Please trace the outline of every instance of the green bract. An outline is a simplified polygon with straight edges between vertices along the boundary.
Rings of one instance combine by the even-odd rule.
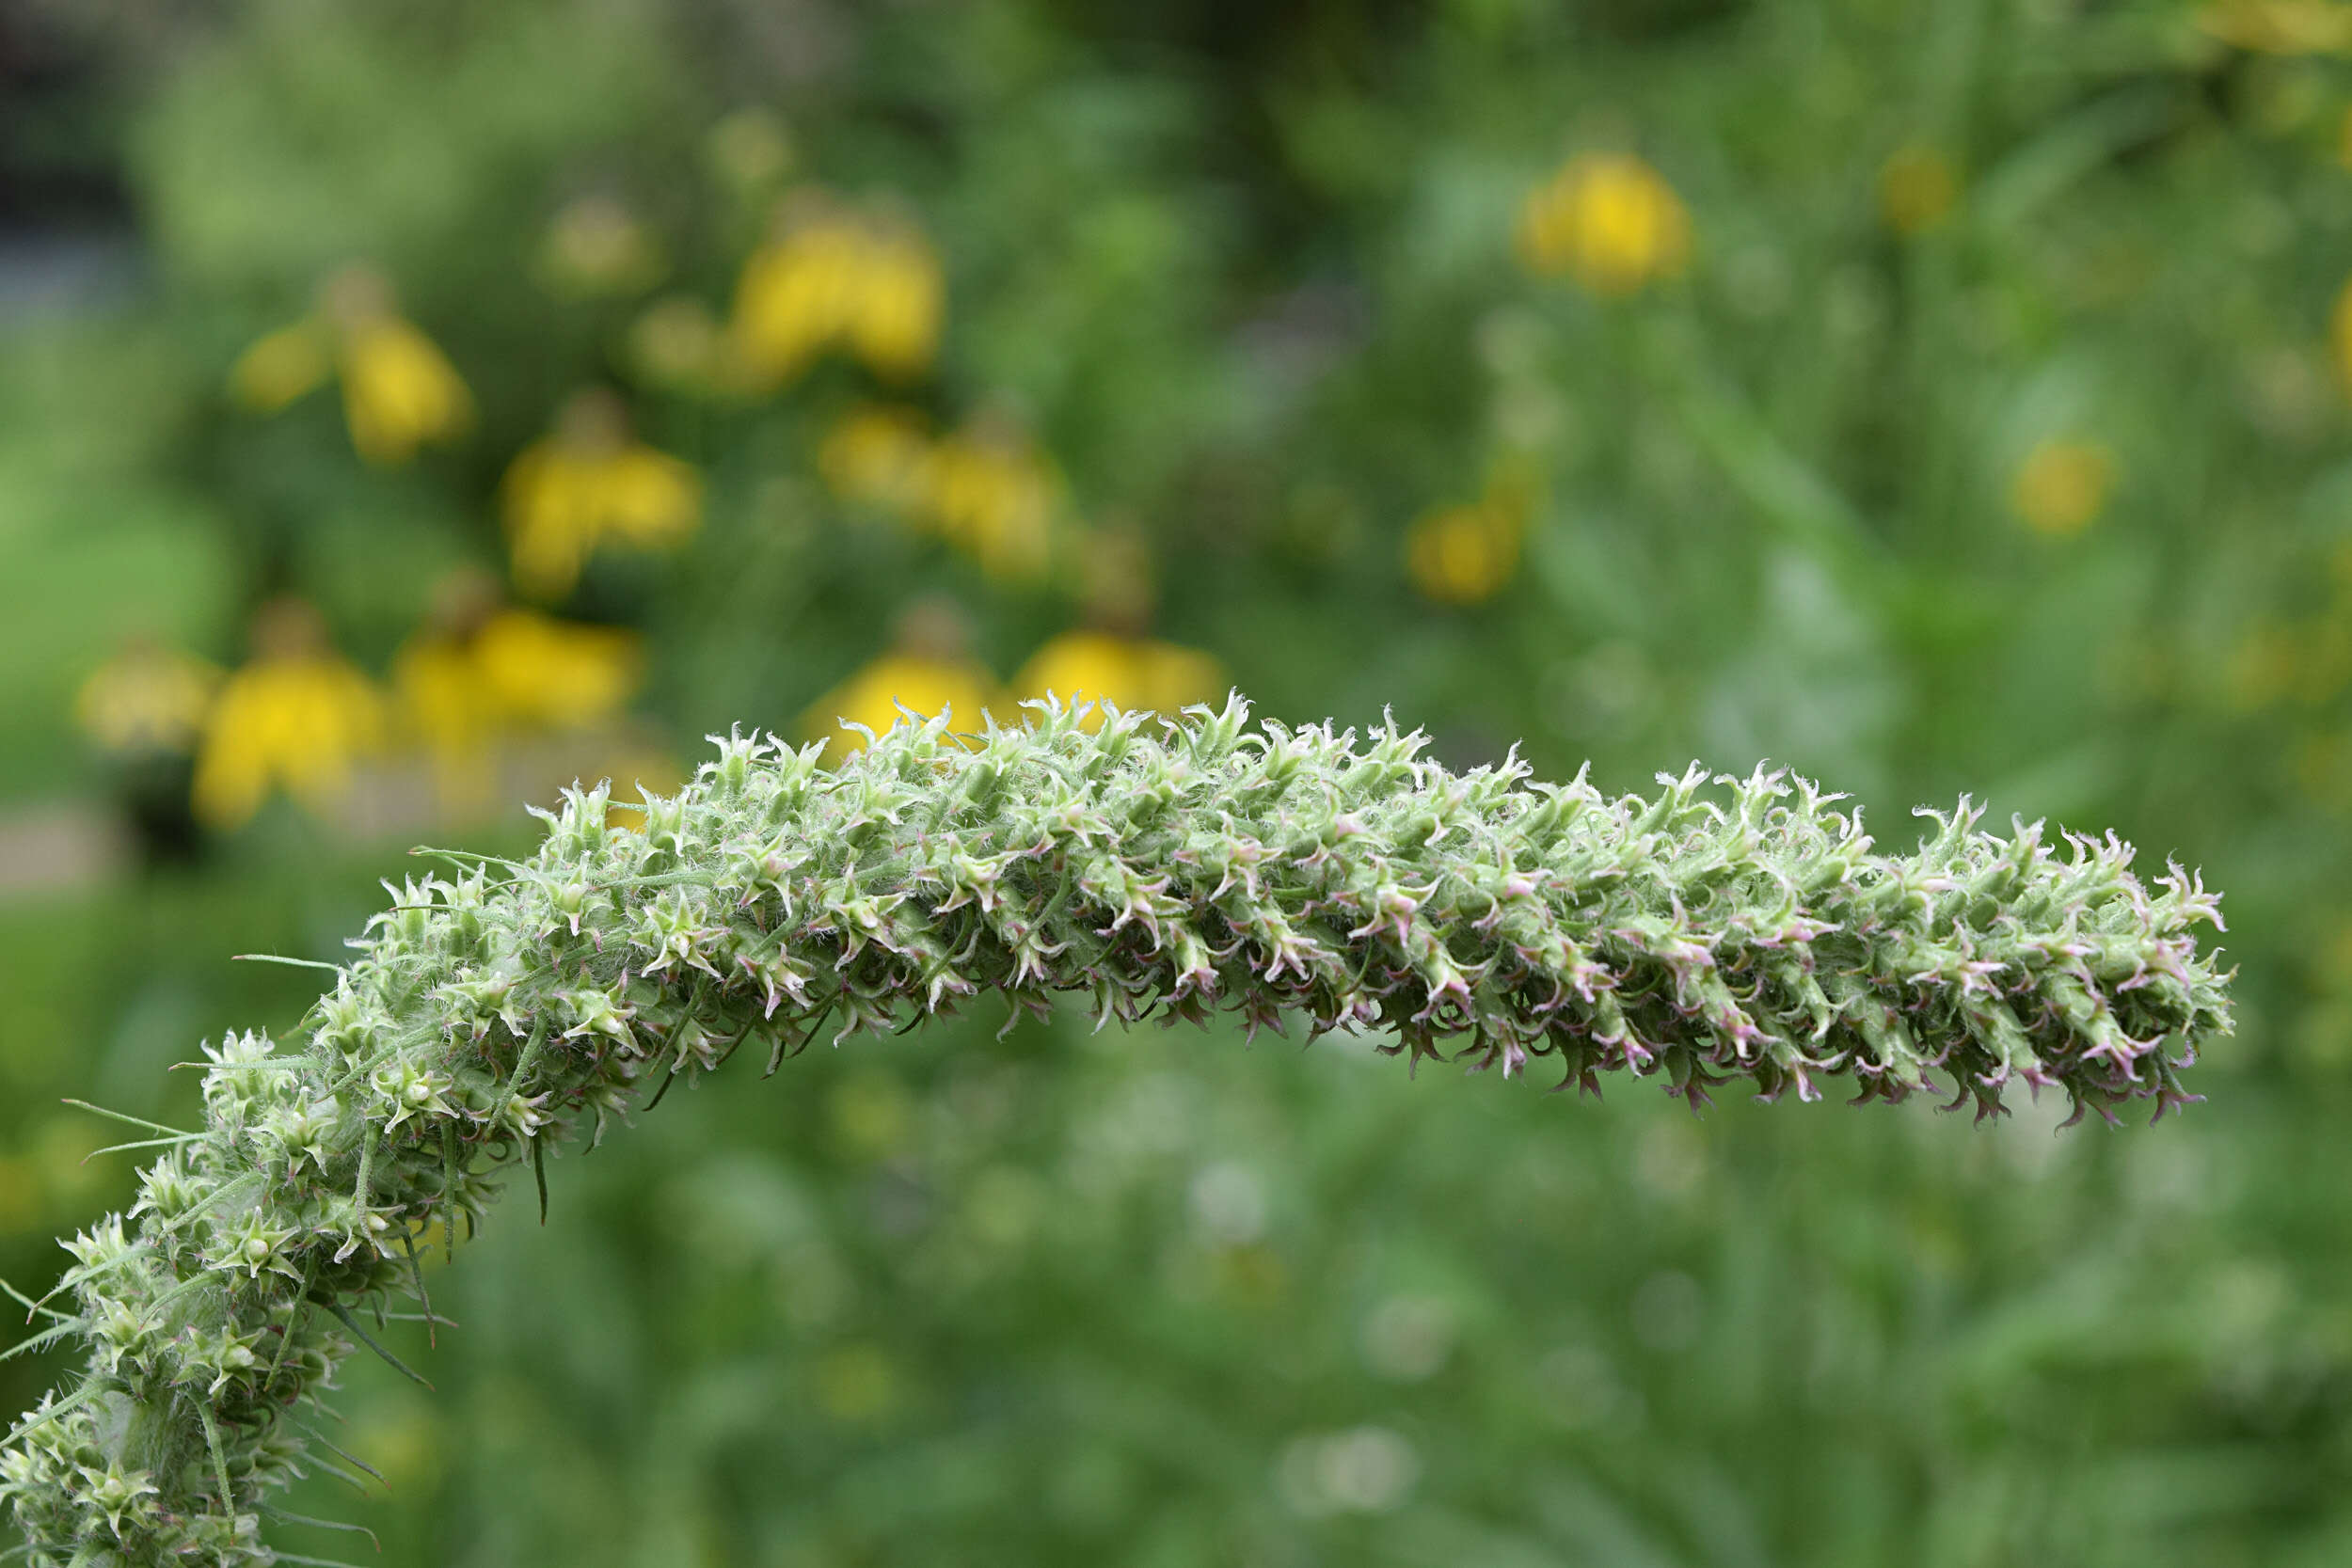
[[[1839,1075],[1889,1101],[1936,1085],[1994,1112],[2010,1081],[2064,1087],[2080,1112],[2148,1098],[2162,1115],[2200,1041],[2229,1027],[2223,979],[2191,935],[2217,901],[2176,868],[2147,888],[2120,840],[1983,834],[1964,801],[1913,855],[1888,858],[1809,784],[1761,771],[1747,779],[1666,778],[1655,800],[1534,783],[1517,761],[1458,776],[1420,757],[1420,736],[1257,725],[1240,700],[1176,724],[1047,708],[1034,727],[956,737],[942,720],[902,724],[834,770],[773,739],[732,737],[676,798],[650,801],[642,832],[608,826],[606,790],[571,793],[535,858],[405,886],[291,1043],[247,1034],[208,1049],[203,1132],[171,1136],[132,1209],[67,1243],[74,1310],[39,1309],[91,1351],[79,1384],[25,1417],[0,1454],[0,1478],[38,1565],[272,1562],[259,1531],[268,1492],[309,1463],[298,1411],[362,1331],[351,1309],[417,1284],[416,1250],[480,1214],[506,1173],[586,1115],[600,1132],[650,1080],[704,1072],[747,1049],[771,1070],[824,1028],[890,1031],[992,991],[1033,1012],[1075,990],[1106,1021],[1206,1020],[1222,1006],[1264,1027],[1379,1028],[1413,1058],[1448,1053],[1510,1075],[1546,1056],[1581,1087],[1625,1069],[1693,1101],[1740,1077],[1770,1098]]]

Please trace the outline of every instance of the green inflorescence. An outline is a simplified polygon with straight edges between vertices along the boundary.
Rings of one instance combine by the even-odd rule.
[[[2077,1114],[2148,1099],[2161,1117],[2200,1041],[2229,1029],[2225,980],[2191,934],[2218,901],[2176,867],[2146,887],[2120,840],[1985,834],[1964,800],[1912,855],[1883,858],[1835,800],[1787,775],[1664,777],[1654,800],[1534,782],[1517,761],[1458,776],[1421,757],[1421,736],[1252,724],[1239,699],[1175,723],[1046,707],[1033,726],[957,737],[942,720],[903,723],[834,769],[773,739],[731,737],[677,797],[649,800],[642,832],[608,826],[606,790],[570,792],[535,857],[405,886],[289,1042],[246,1034],[208,1048],[203,1131],[170,1133],[130,1210],[76,1237],[40,1338],[87,1342],[80,1379],[24,1417],[0,1450],[0,1477],[34,1564],[266,1563],[270,1489],[326,1460],[306,1444],[302,1411],[364,1331],[353,1310],[421,1287],[417,1252],[472,1225],[506,1176],[586,1116],[599,1135],[651,1082],[701,1073],[747,1050],[770,1070],[825,1029],[892,1031],[991,992],[1041,1014],[1057,992],[1085,992],[1103,1021],[1206,1020],[1229,1006],[1255,1026],[1386,1030],[1389,1050],[1518,1071],[1547,1056],[1580,1087],[1623,1069],[1699,1104],[1710,1087],[1744,1077],[1767,1099],[1844,1076],[1868,1100],[1945,1086],[1988,1114],[2012,1082],[2065,1088]]]

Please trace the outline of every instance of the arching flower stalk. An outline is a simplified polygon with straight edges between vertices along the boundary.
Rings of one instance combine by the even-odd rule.
[[[1517,761],[1458,776],[1422,757],[1420,735],[1255,725],[1239,699],[1173,725],[1046,707],[1033,726],[957,738],[942,720],[904,723],[833,771],[809,749],[737,736],[636,831],[608,827],[606,791],[572,791],[530,862],[483,862],[404,887],[291,1039],[239,1036],[210,1048],[202,1132],[169,1134],[132,1209],[77,1237],[43,1337],[87,1343],[86,1370],[24,1418],[0,1450],[0,1479],[36,1564],[271,1563],[260,1528],[272,1490],[309,1464],[303,1408],[364,1330],[354,1311],[421,1285],[417,1250],[472,1223],[519,1164],[544,1175],[545,1147],[585,1117],[597,1136],[639,1098],[743,1054],[771,1070],[825,1029],[891,1031],[992,993],[1030,1013],[1074,990],[1105,1021],[1203,1021],[1230,1006],[1254,1026],[1385,1030],[1389,1051],[1518,1071],[1541,1056],[1586,1089],[1611,1070],[1655,1078],[1694,1104],[1729,1079],[1809,1099],[1833,1076],[1891,1101],[1939,1085],[1988,1114],[2013,1082],[2062,1087],[2082,1111],[2185,1101],[2177,1073],[2229,1022],[2224,979],[2191,934],[2217,902],[2178,868],[2144,886],[2120,840],[1985,834],[1964,800],[1912,855],[1876,856],[1856,817],[1787,775],[1667,777],[1654,800],[1534,782]]]

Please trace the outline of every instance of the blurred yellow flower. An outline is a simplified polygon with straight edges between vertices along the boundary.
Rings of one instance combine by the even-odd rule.
[[[836,755],[851,754],[865,747],[864,736],[840,729],[841,721],[862,724],[881,735],[901,721],[900,705],[927,719],[951,707],[953,726],[958,733],[976,733],[984,727],[992,711],[1002,719],[1015,711],[992,673],[968,654],[969,632],[962,613],[951,600],[936,595],[914,602],[898,616],[892,648],[810,705],[801,718],[800,728],[808,737],[834,742]]]
[[[878,373],[893,380],[912,380],[928,369],[936,349],[944,312],[945,282],[938,258],[921,235],[908,227],[891,227],[869,232],[855,306],[845,327],[850,349]]]
[[[1524,517],[1519,509],[1485,499],[1436,509],[1412,523],[1406,539],[1406,563],[1411,581],[1426,597],[1444,603],[1469,606],[1489,598],[1510,580],[1518,565]]]
[[[816,461],[820,474],[833,492],[846,499],[912,513],[922,506],[930,472],[932,446],[921,415],[909,409],[875,406],[853,411],[834,425],[819,444]]]
[[[534,263],[540,282],[559,296],[580,299],[635,294],[660,279],[666,266],[659,242],[624,204],[608,195],[593,195],[576,198],[557,212],[543,238]]]
[[[1906,239],[1932,230],[1947,216],[1958,201],[1960,187],[1958,169],[1940,149],[1925,144],[1911,144],[1898,150],[1883,164],[1878,179],[1882,217],[1890,230]]]
[[[472,653],[484,685],[505,716],[518,724],[576,729],[615,717],[642,681],[643,659],[640,637],[629,629],[559,620],[526,609],[510,607],[491,618],[474,639]]]
[[[2207,34],[2232,45],[2251,51],[2281,55],[2341,53],[2352,49],[2352,6],[2327,0],[2221,0],[2201,9],[2197,25]]]
[[[1584,152],[1569,160],[1552,178],[1528,194],[1520,206],[1517,247],[1523,265],[1540,276],[1566,275],[1590,291],[1607,296],[1631,295],[1652,281],[1678,276],[1688,264],[1691,246],[1690,216],[1678,197],[1652,166],[1633,154]]]
[[[1224,694],[1225,672],[1216,657],[1202,651],[1163,641],[1122,637],[1106,631],[1080,629],[1057,635],[1034,653],[1012,682],[1015,696],[1025,700],[1055,695],[1066,703],[1109,703],[1124,710],[1175,714],[1192,704],[1211,702]],[[1089,722],[1098,728],[1104,716],[1097,712]]]
[[[982,420],[941,440],[930,453],[924,511],[930,526],[946,541],[972,555],[991,577],[1006,579],[1033,579],[1042,575],[1051,562],[1055,518],[1059,508],[1059,484],[1056,475],[1019,430],[999,422]]]
[[[2047,438],[2035,445],[2012,477],[2009,499],[2017,515],[2036,531],[2052,536],[2071,536],[2089,527],[2106,508],[2117,474],[2113,453],[2103,445],[2074,438]]]
[[[749,258],[738,284],[730,340],[735,356],[751,382],[771,388],[790,380],[827,349],[842,343],[878,373],[896,379],[911,378],[928,368],[936,350],[945,307],[945,278],[936,254],[919,232],[904,222],[855,213],[813,193],[787,207],[774,238]]]
[[[317,309],[303,321],[267,335],[249,347],[231,369],[229,390],[239,403],[259,413],[277,412],[322,383],[331,363],[342,385],[345,416],[355,448],[365,461],[384,467],[406,462],[421,443],[454,436],[470,421],[471,397],[453,367],[430,340],[398,314],[389,283],[371,268],[353,266],[336,273],[321,286]]]
[[[102,751],[118,755],[193,752],[223,674],[218,668],[194,656],[143,640],[134,642],[87,676],[77,692],[74,708],[77,725]]]
[[[389,316],[355,326],[344,334],[338,361],[343,390],[346,420],[356,448],[363,459],[383,467],[407,462],[421,443],[453,435],[470,421],[471,402],[464,384],[432,341],[405,320]]]
[[[800,727],[812,738],[831,738],[841,754],[854,753],[866,746],[864,736],[840,728],[843,722],[863,724],[880,736],[901,721],[900,705],[927,719],[952,708],[952,723],[959,733],[978,731],[991,709],[1002,716],[1013,711],[987,670],[974,662],[911,652],[894,652],[879,657],[809,707]]]
[[[851,412],[832,428],[819,445],[817,467],[830,487],[845,499],[895,510],[915,528],[937,536],[977,560],[989,575],[1001,579],[1033,579],[1042,575],[1052,560],[1062,499],[1059,478],[1016,423],[986,415],[953,435],[932,441],[919,414],[901,408],[870,407]]]
[[[701,479],[691,466],[632,439],[625,405],[609,390],[595,388],[576,395],[562,412],[554,433],[517,454],[503,480],[503,507],[516,584],[532,596],[557,600],[574,589],[586,559],[609,541],[647,549],[673,548],[689,540],[699,528],[702,513]]]
[[[429,756],[442,806],[464,813],[485,805],[492,787],[490,752],[497,729],[497,709],[482,687],[470,648],[455,639],[421,632],[407,639],[394,656],[389,676],[402,731]]]
[[[861,230],[853,221],[831,216],[796,225],[780,240],[754,253],[747,261],[738,286],[732,333],[736,352],[750,372],[768,386],[779,385],[797,374],[842,333],[851,314],[863,248]]]
[[[331,371],[333,355],[331,338],[320,322],[309,319],[266,334],[244,351],[231,369],[229,386],[233,400],[256,413],[276,413],[321,385]]]
[[[354,761],[382,744],[383,701],[366,677],[332,651],[315,610],[299,600],[281,599],[265,606],[255,619],[253,659],[227,678],[208,717],[197,758],[192,799],[197,818],[215,830],[232,830],[249,820],[275,788],[282,787],[310,810],[324,811],[349,786]]]
[[[623,629],[565,622],[519,607],[501,607],[496,580],[468,571],[443,582],[430,621],[403,644],[392,663],[391,681],[405,732],[431,756],[445,805],[469,809],[486,803],[494,743],[504,734],[541,729],[578,729],[616,717],[642,678],[642,653],[637,634]]]

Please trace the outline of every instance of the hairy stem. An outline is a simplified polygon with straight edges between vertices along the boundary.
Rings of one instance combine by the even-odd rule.
[[[840,1035],[895,1030],[991,992],[1041,1014],[1056,992],[1083,992],[1104,1020],[1206,1020],[1227,1006],[1255,1026],[1384,1030],[1390,1051],[1519,1071],[1540,1057],[1587,1089],[1606,1071],[1653,1077],[1695,1105],[1729,1079],[1812,1099],[1832,1076],[1890,1101],[1940,1086],[1990,1114],[2011,1083],[2063,1087],[2082,1112],[2186,1101],[2177,1074],[2229,1021],[2224,981],[2191,933],[2218,902],[2178,868],[2144,886],[2120,840],[1984,834],[1964,800],[1911,855],[1883,858],[1836,800],[1784,775],[1665,777],[1654,800],[1534,782],[1518,762],[1458,776],[1419,757],[1420,736],[1254,726],[1239,700],[1175,724],[1049,709],[1034,727],[957,738],[941,720],[901,725],[835,769],[771,739],[729,738],[679,796],[649,802],[642,832],[608,827],[606,791],[572,791],[531,860],[405,885],[290,1041],[246,1034],[208,1048],[204,1128],[146,1171],[135,1206],[70,1241],[71,1326],[90,1347],[81,1377],[24,1418],[0,1452],[0,1480],[36,1564],[262,1563],[264,1495],[310,1464],[296,1411],[363,1334],[352,1310],[412,1287],[417,1237],[478,1216],[508,1173],[584,1116],[599,1136],[644,1078],[707,1071],[749,1043],[771,1069],[837,1013]]]

